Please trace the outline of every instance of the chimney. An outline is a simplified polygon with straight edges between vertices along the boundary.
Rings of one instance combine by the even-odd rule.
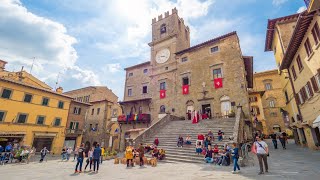
[[[58,87],[56,90],[57,93],[62,94],[63,92],[63,88],[62,87]]]
[[[7,62],[0,59],[0,72],[5,70],[5,66],[7,63]]]

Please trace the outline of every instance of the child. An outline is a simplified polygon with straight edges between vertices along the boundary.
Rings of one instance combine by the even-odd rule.
[[[196,146],[196,152],[199,156],[202,151],[202,146],[201,141],[198,141],[197,139]]]
[[[219,152],[219,149],[217,143],[214,147],[213,152],[216,156]]]
[[[126,150],[125,154],[127,161],[127,167],[129,167],[129,161],[130,163],[133,168],[133,151],[131,147],[127,147]]]

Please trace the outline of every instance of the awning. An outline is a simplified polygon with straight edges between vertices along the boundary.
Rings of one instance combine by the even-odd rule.
[[[56,137],[57,134],[53,133],[36,133],[33,135],[37,136],[42,137]]]
[[[312,125],[314,129],[315,128],[318,127],[320,128],[320,114],[315,120]]]

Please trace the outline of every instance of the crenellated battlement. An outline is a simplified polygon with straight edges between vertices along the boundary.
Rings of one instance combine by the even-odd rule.
[[[153,18],[152,20],[152,24],[157,22],[163,19],[163,15],[162,14],[158,16],[158,20],[157,18]],[[178,14],[178,10],[175,8],[173,8],[171,12],[172,12],[171,15],[176,14]],[[164,18],[166,18],[170,16],[170,15],[169,11],[168,11],[164,13]]]

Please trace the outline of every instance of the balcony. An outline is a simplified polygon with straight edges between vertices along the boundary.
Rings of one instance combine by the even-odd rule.
[[[151,121],[151,115],[149,114],[136,114],[138,115],[132,114],[134,115],[122,115],[118,116],[118,123],[123,124],[140,123],[150,123]]]
[[[318,0],[304,0],[305,3],[307,7],[308,11],[308,12],[312,12],[318,9],[320,9],[320,1]]]
[[[77,129],[66,129],[66,134],[80,135],[83,134],[83,130]]]

